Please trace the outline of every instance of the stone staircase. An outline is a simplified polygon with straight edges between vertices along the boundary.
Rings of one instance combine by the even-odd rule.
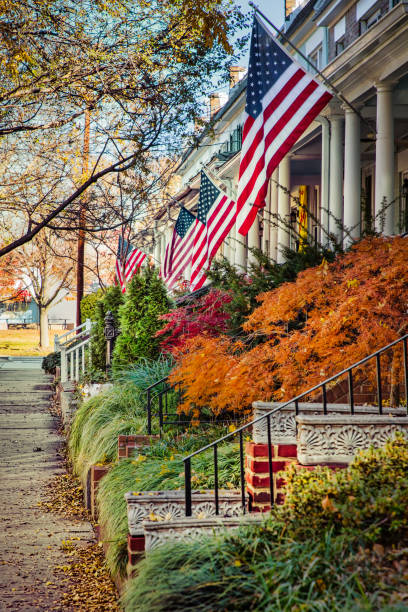
[[[325,465],[332,469],[345,469],[359,450],[381,446],[398,431],[408,438],[407,406],[387,407],[383,399],[386,393],[392,398],[386,373],[381,374],[381,355],[391,349],[394,355],[401,349],[403,363],[400,381],[405,388],[405,404],[408,399],[408,334],[285,403],[255,402],[253,421],[185,458],[185,490],[176,492],[171,500],[167,499],[162,508],[154,508],[159,499],[165,500],[168,492],[126,493],[129,522],[128,561],[136,560],[140,554],[170,539],[187,539],[215,529],[238,527],[241,520],[259,520],[260,513],[270,510],[272,504],[282,503],[285,495],[283,469],[294,464],[301,469],[313,470],[317,465]],[[214,469],[217,483],[217,448],[226,440],[239,439],[241,474],[241,489],[235,493],[238,499],[226,500],[221,512],[220,500],[221,491],[205,491],[206,514],[197,513],[196,493],[191,490],[191,466],[196,454],[212,449],[214,453]],[[377,380],[377,390],[364,379],[356,384],[355,379],[363,373],[359,368],[371,360],[375,361]],[[228,506],[239,503],[242,517],[235,506],[232,516],[228,516]],[[174,512],[163,509],[166,503],[178,508]],[[244,434],[252,436],[252,441],[246,443],[244,452]],[[318,399],[314,402],[304,401],[312,396]],[[217,498],[219,507],[216,513]],[[132,535],[135,523],[137,528]]]
[[[249,500],[249,510],[255,512],[264,512],[270,510],[272,494],[275,505],[284,501],[284,481],[281,472],[292,463],[302,468],[313,469],[319,464],[335,469],[346,468],[358,451],[384,445],[387,439],[392,438],[397,431],[408,437],[408,425],[407,408],[401,407],[384,409],[384,414],[378,415],[378,406],[370,405],[354,406],[354,414],[350,414],[350,406],[346,404],[327,404],[325,415],[322,403],[298,403],[298,415],[294,403],[289,404],[274,414],[270,421],[272,487],[269,470],[269,453],[267,423],[265,416],[280,405],[272,402],[253,402],[254,412],[253,441],[246,445],[245,477]]]

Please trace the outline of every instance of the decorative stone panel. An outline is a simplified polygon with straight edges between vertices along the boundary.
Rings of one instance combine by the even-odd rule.
[[[272,444],[276,444],[289,445],[296,444],[296,420],[295,405],[293,403],[281,409],[270,417],[271,429],[271,440]],[[268,444],[267,425],[267,419],[265,418],[253,425],[253,442],[260,444]],[[254,413],[254,419],[267,414],[275,408],[279,407],[282,403],[257,401],[253,403]],[[299,413],[307,415],[323,415],[323,408],[322,404],[310,402],[306,403],[299,403]],[[328,404],[327,409],[329,414],[326,416],[337,415],[346,415],[350,417],[350,406],[347,404]],[[374,406],[355,406],[355,415],[373,415],[378,414],[378,407]],[[389,414],[397,416],[402,416],[406,415],[406,408],[386,408],[385,411]]]
[[[408,438],[408,416],[402,417],[375,415],[309,415],[301,414],[296,417],[298,428],[298,462],[303,465],[313,465],[325,463],[334,464],[348,464],[360,450],[367,449],[371,446],[378,447],[383,446],[388,439],[393,438],[396,432],[400,432]]]
[[[170,521],[159,522],[145,521],[143,524],[145,539],[145,553],[170,541],[191,541],[191,539],[203,537],[207,534],[214,534],[219,533],[227,529],[236,529],[242,525],[250,523],[260,522],[260,516],[252,515],[241,516],[243,517],[224,518],[218,517],[197,519],[193,517],[186,517]]]
[[[185,490],[163,491],[131,492],[124,494],[127,503],[128,527],[131,536],[143,535],[143,521],[150,518],[156,521],[170,521],[174,519],[182,519],[185,515]],[[214,491],[192,491],[192,507],[193,517],[200,519],[216,516],[215,511],[215,504]],[[239,517],[242,513],[242,502],[240,490],[226,490],[220,489],[219,494],[219,517]]]

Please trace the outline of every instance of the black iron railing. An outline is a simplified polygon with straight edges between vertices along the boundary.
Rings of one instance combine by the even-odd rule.
[[[192,425],[192,416],[178,412],[178,408],[181,403],[183,396],[183,391],[179,383],[171,384],[166,376],[152,385],[145,389],[146,395],[147,431],[148,435],[152,435],[153,431],[162,434],[166,426],[174,426],[186,429]],[[201,426],[209,426],[220,425],[225,426],[236,425],[243,421],[223,412],[216,416],[212,415],[208,410],[208,414],[204,411],[199,420]]]
[[[146,408],[147,414],[147,431],[148,435],[152,435],[152,425],[154,417],[157,417],[158,421],[159,432],[162,432],[164,425],[184,425],[185,423],[177,412],[177,408],[181,400],[182,394],[181,386],[178,382],[174,385],[170,383],[167,377],[163,378],[145,389],[147,400]]]
[[[234,431],[218,439],[184,458],[185,482],[185,516],[192,516],[191,460],[195,456],[210,449],[213,449],[214,473],[215,482],[214,493],[215,510],[217,515],[219,514],[219,506],[218,449],[219,445],[238,436],[239,440],[240,470],[240,485],[242,500],[242,509],[245,514],[246,506],[243,436],[245,431],[252,429],[253,425],[266,419],[267,425],[269,485],[270,501],[272,506],[274,500],[271,439],[271,417],[283,408],[291,404],[295,404],[295,414],[299,414],[299,401],[304,398],[321,389],[323,413],[328,415],[327,387],[330,383],[337,380],[347,374],[350,413],[354,415],[355,409],[353,385],[354,381],[353,373],[356,369],[375,358],[376,368],[378,411],[381,416],[383,412],[382,381],[381,372],[381,355],[398,344],[402,344],[405,394],[405,399],[408,413],[408,333],[402,337],[334,375],[304,392],[276,407],[268,413],[238,428]]]

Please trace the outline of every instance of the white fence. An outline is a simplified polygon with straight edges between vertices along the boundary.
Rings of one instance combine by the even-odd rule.
[[[86,353],[86,347],[89,347],[92,327],[92,321],[88,318],[84,323],[58,337],[57,333],[54,337],[54,352],[61,352],[61,382],[63,383],[70,380],[78,382],[82,373],[85,371]],[[91,366],[91,354],[89,350],[88,358],[89,362],[89,366]]]

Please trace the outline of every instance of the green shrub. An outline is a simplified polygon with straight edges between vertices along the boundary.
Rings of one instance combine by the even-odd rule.
[[[128,582],[122,602],[126,612],[194,611],[209,612],[216,610],[296,611],[359,612],[365,611],[400,612],[406,609],[405,597],[408,587],[408,574],[401,569],[408,567],[408,522],[407,495],[408,441],[398,437],[383,448],[361,452],[348,469],[335,472],[323,469],[284,473],[288,483],[288,493],[284,506],[276,508],[271,517],[261,524],[244,527],[236,532],[183,543],[173,542],[153,550],[138,566],[136,577]]]
[[[45,372],[50,374],[55,375],[56,371],[56,367],[61,365],[61,356],[60,352],[52,352],[45,356],[42,361],[42,368]]]
[[[98,289],[98,290],[92,293],[86,295],[82,298],[80,306],[81,312],[81,319],[84,323],[86,319],[90,319],[92,321],[96,321],[96,305],[99,300],[103,299],[104,294],[102,289]]]
[[[335,534],[347,531],[365,534],[365,538],[378,542],[390,543],[408,540],[408,441],[399,434],[395,439],[386,443],[385,447],[378,449],[372,448],[357,455],[347,470],[334,471],[320,466],[313,471],[291,469],[285,472],[286,488],[287,492],[285,505],[279,514],[288,524],[289,533],[294,537],[304,539],[312,536],[321,529],[331,528]]]
[[[104,333],[105,323],[105,316],[108,311],[112,312],[116,325],[118,325],[118,311],[120,306],[123,302],[123,296],[119,286],[112,286],[107,289],[102,298],[95,303],[95,322],[92,328],[91,339],[91,348],[92,368],[96,370],[105,371],[106,365],[106,341]]]
[[[127,287],[124,304],[119,308],[119,317],[121,333],[115,344],[112,364],[114,369],[118,370],[126,367],[130,364],[138,362],[140,358],[155,359],[160,355],[159,349],[160,339],[156,337],[156,332],[163,326],[158,317],[168,311],[170,303],[164,283],[158,276],[156,270],[146,267],[141,274],[135,275]]]

